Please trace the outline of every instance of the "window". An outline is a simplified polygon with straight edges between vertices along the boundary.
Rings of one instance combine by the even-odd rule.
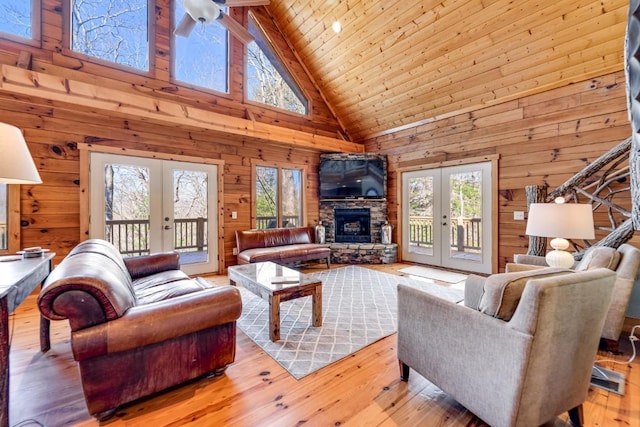
[[[71,5],[70,16],[71,28],[70,41],[71,51],[101,60],[143,71],[149,71],[150,46],[149,39],[149,12],[150,8],[147,0],[123,0],[119,1],[83,0],[70,0]]]
[[[20,185],[14,185],[0,184],[0,253],[14,253],[19,250],[20,240]]]
[[[284,167],[267,165],[259,165],[255,164],[253,169],[254,185],[253,204],[255,211],[255,228],[261,229],[283,227],[296,227],[303,226],[305,222],[303,208],[303,181],[305,174],[304,166],[299,168],[288,166]]]
[[[0,5],[0,33],[4,33],[1,37],[21,41],[39,41],[40,35],[40,0],[33,0],[29,1],[21,0],[3,0]]]
[[[247,48],[247,96],[249,100],[254,101],[293,112],[306,115],[308,111],[308,101],[296,82],[286,68],[267,39],[253,16],[249,13],[249,23],[248,30],[255,37],[255,41],[250,43]]]
[[[192,84],[199,87],[211,89],[221,92],[228,92],[228,31],[220,24],[215,21],[205,25],[198,23],[188,37],[174,36],[172,55],[173,67],[173,78],[179,81]],[[173,19],[175,28],[177,27],[185,12],[181,1],[175,1]],[[222,11],[227,11],[223,6]]]

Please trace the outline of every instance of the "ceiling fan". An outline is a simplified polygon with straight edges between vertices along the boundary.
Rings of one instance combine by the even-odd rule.
[[[234,35],[237,39],[246,44],[250,43],[254,38],[244,27],[220,9],[221,6],[236,7],[265,5],[269,4],[269,0],[183,0],[183,5],[185,12],[183,17],[174,31],[174,34],[179,36],[188,37],[197,23],[207,24],[214,20],[216,20]]]

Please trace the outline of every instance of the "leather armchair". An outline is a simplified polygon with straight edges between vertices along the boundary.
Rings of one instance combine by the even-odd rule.
[[[124,259],[111,244],[102,240],[94,239],[79,243],[54,270],[46,281],[38,299],[38,307],[44,316],[53,320],[68,319],[71,327],[71,344],[74,357],[79,364],[83,389],[89,413],[100,418],[108,417],[118,406],[208,373],[220,374],[235,359],[236,321],[242,311],[239,291],[231,286],[209,288],[202,282],[191,279],[179,270],[178,253],[167,253]]]
[[[498,283],[493,276],[485,279],[473,276],[473,280],[487,281],[475,307],[449,302],[407,285],[398,284],[398,355],[402,380],[409,380],[410,367],[437,386],[492,427],[536,426],[547,423],[568,410],[573,422],[579,424],[582,417],[581,405],[586,398],[599,339],[611,296],[616,275],[606,268],[583,272],[545,273],[527,279],[519,276],[516,280],[511,276],[498,287],[490,290],[490,285]],[[507,293],[510,301],[500,300]],[[516,286],[509,291],[505,286]]]

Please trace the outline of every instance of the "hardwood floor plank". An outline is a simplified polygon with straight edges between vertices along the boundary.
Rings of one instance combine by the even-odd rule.
[[[300,380],[294,378],[242,332],[238,330],[236,360],[222,376],[201,378],[120,408],[112,419],[101,423],[88,415],[82,392],[78,369],[71,352],[69,327],[66,322],[52,322],[52,349],[43,355],[39,350],[38,311],[36,307],[36,295],[32,295],[16,311],[11,320],[12,334],[10,396],[10,425],[138,427],[143,426],[163,427],[184,425],[249,427],[258,426],[417,426],[446,426],[487,427],[482,421],[415,372],[411,372],[409,382],[400,381],[396,354],[397,340],[394,334]],[[635,403],[640,395],[639,361],[623,364],[604,363],[605,367],[624,373],[627,377],[625,395],[621,396],[593,387],[584,406],[586,426],[625,425],[640,425],[640,414]],[[601,354],[599,358],[626,361],[631,353],[628,340],[623,339],[620,344],[622,355]],[[407,264],[365,266],[393,275]],[[564,414],[549,425],[554,427],[568,426],[568,417]],[[228,284],[227,276],[212,276],[207,279],[217,284]],[[309,265],[305,272],[323,271],[326,267],[319,265]]]

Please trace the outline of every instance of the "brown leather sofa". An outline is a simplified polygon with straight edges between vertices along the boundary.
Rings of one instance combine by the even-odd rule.
[[[239,290],[231,286],[209,287],[199,281],[189,279],[180,269],[178,254],[174,252],[123,259],[114,246],[103,240],[94,239],[79,243],[48,277],[39,295],[38,306],[43,315],[52,320],[68,319],[71,327],[71,344],[74,357],[79,364],[84,394],[89,413],[101,419],[108,417],[118,406],[208,373],[220,374],[235,359],[236,321],[240,315],[242,306]]]
[[[314,243],[315,235],[313,227],[298,227],[296,228],[281,228],[258,230],[236,231],[237,263],[242,264],[271,261],[280,264],[285,264],[326,259],[327,268],[330,268],[331,249],[326,245]]]

